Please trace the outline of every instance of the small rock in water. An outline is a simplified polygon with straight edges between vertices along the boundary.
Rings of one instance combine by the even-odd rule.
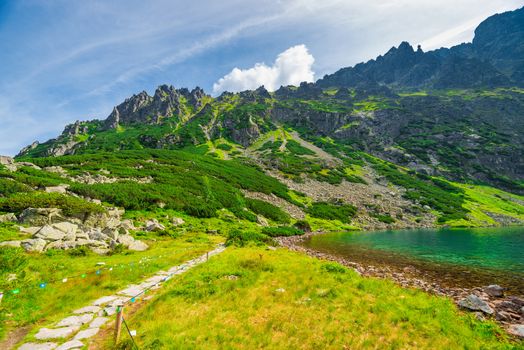
[[[475,311],[481,311],[487,314],[493,314],[494,310],[490,307],[488,303],[481,299],[477,296],[473,294],[470,294],[470,295],[463,299],[458,302],[458,305],[463,308]]]
[[[503,297],[504,295],[504,290],[501,286],[494,284],[496,285],[490,285],[484,288],[484,292],[489,295],[493,297]]]

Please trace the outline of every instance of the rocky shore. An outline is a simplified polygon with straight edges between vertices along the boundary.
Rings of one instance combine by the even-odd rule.
[[[323,234],[318,232],[312,232],[301,236],[281,237],[275,238],[282,247],[295,251],[301,252],[316,258],[337,262],[353,269],[362,276],[389,279],[406,288],[416,288],[432,294],[449,297],[461,308],[468,311],[475,312],[476,317],[480,319],[491,319],[496,321],[500,324],[512,335],[524,339],[524,296],[505,295],[503,288],[497,285],[481,286],[470,288],[457,288],[444,287],[436,281],[425,280],[422,272],[411,266],[404,267],[401,271],[393,267],[364,265],[338,256],[324,253],[305,247],[300,244],[314,235]]]

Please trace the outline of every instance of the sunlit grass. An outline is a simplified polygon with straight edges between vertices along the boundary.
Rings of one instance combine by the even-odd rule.
[[[131,328],[137,330],[136,340],[140,349],[374,349],[475,349],[512,348],[500,328],[491,322],[478,322],[472,316],[460,313],[449,299],[427,295],[421,291],[403,289],[388,281],[360,277],[354,272],[333,263],[328,263],[282,249],[271,251],[260,248],[230,248],[210,261],[169,282],[162,294],[128,320]],[[124,338],[120,348],[131,348],[128,339]],[[106,345],[108,349],[113,347],[112,340],[107,338]]]

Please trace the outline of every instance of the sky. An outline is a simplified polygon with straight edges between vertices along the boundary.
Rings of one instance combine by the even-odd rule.
[[[148,1],[138,0],[0,0],[0,155],[14,155],[24,146],[36,140],[42,142],[59,134],[66,124],[79,120],[105,119],[114,107],[133,94],[144,90],[151,94],[159,84],[171,84],[178,88],[199,86],[212,95],[217,95],[224,91],[239,91],[264,85],[271,91],[282,85],[298,84],[302,81],[314,81],[341,68],[374,58],[403,41],[422,46],[425,51],[471,41],[475,27],[488,16],[524,6],[524,0],[223,0],[152,0]]]

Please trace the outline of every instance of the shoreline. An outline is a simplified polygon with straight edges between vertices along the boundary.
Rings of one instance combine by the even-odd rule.
[[[311,237],[329,233],[327,232],[312,232],[299,236],[279,237],[275,238],[279,245],[292,251],[303,253],[309,256],[324,260],[336,262],[344,266],[351,268],[359,274],[366,277],[371,277],[391,280],[404,288],[415,288],[431,294],[450,298],[460,309],[475,313],[476,317],[483,320],[488,319],[495,321],[505,328],[510,335],[519,336],[514,332],[514,327],[520,325],[524,325],[524,296],[507,295],[496,297],[486,293],[485,286],[481,286],[469,288],[456,287],[454,288],[441,286],[438,282],[425,280],[422,272],[411,266],[407,266],[401,270],[388,266],[380,266],[366,265],[352,261],[346,258],[322,252],[309,248],[303,246],[302,243]],[[459,303],[471,295],[475,295],[487,304],[492,309],[492,313],[461,307]]]

